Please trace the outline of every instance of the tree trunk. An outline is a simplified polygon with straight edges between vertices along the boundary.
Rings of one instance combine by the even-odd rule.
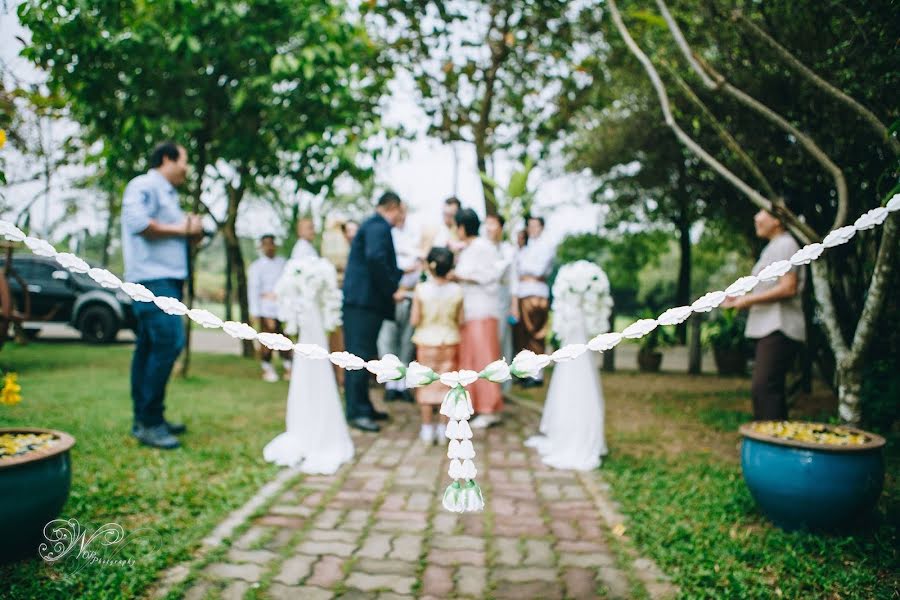
[[[602,370],[605,372],[615,372],[615,347],[602,353]],[[613,308],[610,314],[610,325],[611,329],[614,328],[615,318],[615,308]]]
[[[838,384],[839,405],[838,409],[839,415],[843,421],[852,424],[859,424],[861,420],[861,390],[862,386],[860,365],[850,365],[845,361],[838,361],[836,372]]]
[[[113,229],[115,225],[115,193],[109,192],[107,203],[108,213],[106,223],[101,259],[101,266],[105,268],[109,265],[110,249],[113,233]]]
[[[200,250],[200,245],[188,243],[188,276],[185,303],[188,308],[192,308],[195,299],[196,265],[196,260]],[[200,141],[197,166],[197,182],[193,194],[192,211],[195,215],[200,213],[201,197],[203,186],[203,178],[207,161],[205,143]],[[188,317],[185,321],[185,346],[179,375],[184,378],[188,376],[191,360],[192,320]]]
[[[676,305],[683,306],[691,304],[691,253],[690,224],[687,218],[686,209],[683,208],[678,224],[680,249],[678,281],[676,295]],[[679,344],[685,344],[687,340],[687,322],[679,324],[675,329]]]
[[[699,375],[702,371],[702,355],[701,332],[702,318],[700,314],[694,314],[688,322],[690,324],[688,374]]]
[[[223,234],[226,250],[228,272],[226,284],[227,294],[226,303],[226,312],[231,313],[231,275],[234,274],[239,305],[240,321],[246,323],[250,321],[246,272],[240,246],[240,241],[236,234],[236,223],[239,205],[245,190],[242,185],[237,188],[228,185],[228,206],[226,218],[223,227]],[[255,353],[252,341],[243,340],[242,347],[242,353],[244,357],[253,357]]]

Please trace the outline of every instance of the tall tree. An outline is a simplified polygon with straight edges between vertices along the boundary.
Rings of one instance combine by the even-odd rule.
[[[876,44],[894,43],[898,26],[887,3],[872,2],[839,11],[798,3],[762,10],[762,20],[781,29],[781,34],[800,28],[796,36],[786,37],[809,54],[805,61],[796,60],[808,70],[794,87],[798,93],[785,97],[783,84],[776,90],[763,85],[784,74],[787,49],[767,61],[744,53],[754,53],[754,45],[738,46],[728,32],[728,11],[712,2],[704,19],[690,9],[674,17],[663,0],[657,0],[662,26],[698,80],[742,107],[756,120],[752,129],[734,128],[741,145],[759,159],[764,171],[774,155],[782,178],[792,183],[803,180],[816,194],[810,198],[795,192],[792,205],[754,185],[715,158],[711,152],[682,128],[672,112],[668,89],[653,61],[632,35],[615,0],[609,4],[613,24],[654,85],[665,122],[681,143],[758,207],[775,212],[804,244],[818,241],[824,231],[843,225],[897,190],[898,149],[886,125],[872,127],[871,111],[860,109],[891,89],[880,86],[897,78],[896,57],[885,59],[891,52],[876,52],[875,62],[882,78],[868,78],[872,65],[858,57],[852,69],[847,69],[847,57],[858,53],[851,49],[837,56],[821,47],[847,46],[840,36],[853,33],[863,20]],[[889,218],[881,232],[860,235],[856,243],[815,262],[812,271],[820,312],[836,362],[836,375],[841,417],[851,423],[860,421],[862,380],[865,359],[875,336],[897,252],[897,217]],[[641,42],[653,49],[659,35],[641,35]],[[810,111],[802,95],[810,94],[821,110]],[[814,77],[841,83],[824,87]],[[858,90],[863,100],[845,101]],[[827,27],[821,30],[812,26],[819,19]],[[699,51],[687,39],[700,39]],[[896,117],[896,108],[880,111]],[[688,23],[687,36],[678,21]],[[787,60],[787,66],[797,70],[797,64]],[[735,115],[733,105],[726,105],[730,115]],[[722,64],[713,67],[709,59],[713,58]],[[847,260],[847,255],[857,253],[856,260]],[[749,63],[759,67],[747,72]],[[778,151],[786,143],[789,151]],[[831,35],[841,41],[826,40]]]
[[[241,320],[249,321],[245,268],[236,229],[242,200],[250,194],[265,193],[272,178],[288,177],[317,191],[353,160],[353,153],[372,132],[389,67],[380,57],[380,50],[342,0],[258,0],[236,3],[219,0],[163,0],[151,3],[124,0],[93,10],[79,0],[29,0],[19,7],[20,20],[32,31],[32,43],[22,54],[50,73],[50,86],[64,92],[74,114],[107,148],[116,146],[116,157],[129,156],[132,174],[145,165],[143,158],[159,138],[179,139],[188,148],[195,174],[189,206],[199,212],[204,179],[213,165],[227,165],[229,182],[224,215],[217,218],[236,280]]]
[[[412,74],[421,105],[430,119],[429,133],[447,142],[463,141],[474,145],[478,171],[489,174],[488,164],[497,150],[509,150],[518,157],[529,154],[540,158],[568,126],[570,115],[583,103],[600,70],[601,39],[594,35],[598,13],[592,3],[563,0],[379,0],[371,2],[370,17],[391,47],[391,59]],[[481,180],[487,211],[494,214],[497,208],[490,179]]]

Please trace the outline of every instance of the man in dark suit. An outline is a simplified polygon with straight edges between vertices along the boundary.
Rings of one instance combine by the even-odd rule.
[[[379,198],[375,214],[362,224],[352,242],[345,273],[343,288],[343,327],[346,350],[367,361],[377,358],[377,339],[383,320],[393,320],[395,312],[395,297],[402,274],[397,265],[391,230],[402,214],[402,202],[396,193],[388,191]],[[368,384],[369,376],[367,370],[352,370],[345,374],[346,410],[348,424],[360,430],[375,432],[381,430],[375,420],[387,419],[388,415],[375,410],[369,398]]]

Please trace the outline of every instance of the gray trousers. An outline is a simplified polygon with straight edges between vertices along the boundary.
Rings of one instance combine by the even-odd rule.
[[[412,302],[409,298],[396,304],[394,321],[384,321],[379,332],[377,343],[379,358],[387,354],[395,354],[404,364],[408,364],[415,359],[415,350],[412,340],[414,329],[410,322],[410,318]],[[402,382],[389,382],[388,389],[402,390],[406,387]]]

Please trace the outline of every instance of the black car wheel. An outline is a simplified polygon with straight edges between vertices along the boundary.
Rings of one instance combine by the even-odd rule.
[[[110,308],[98,305],[94,305],[84,309],[79,319],[79,329],[82,335],[82,339],[90,343],[107,343],[113,341],[116,337],[119,328],[118,324],[118,320],[114,312]]]

